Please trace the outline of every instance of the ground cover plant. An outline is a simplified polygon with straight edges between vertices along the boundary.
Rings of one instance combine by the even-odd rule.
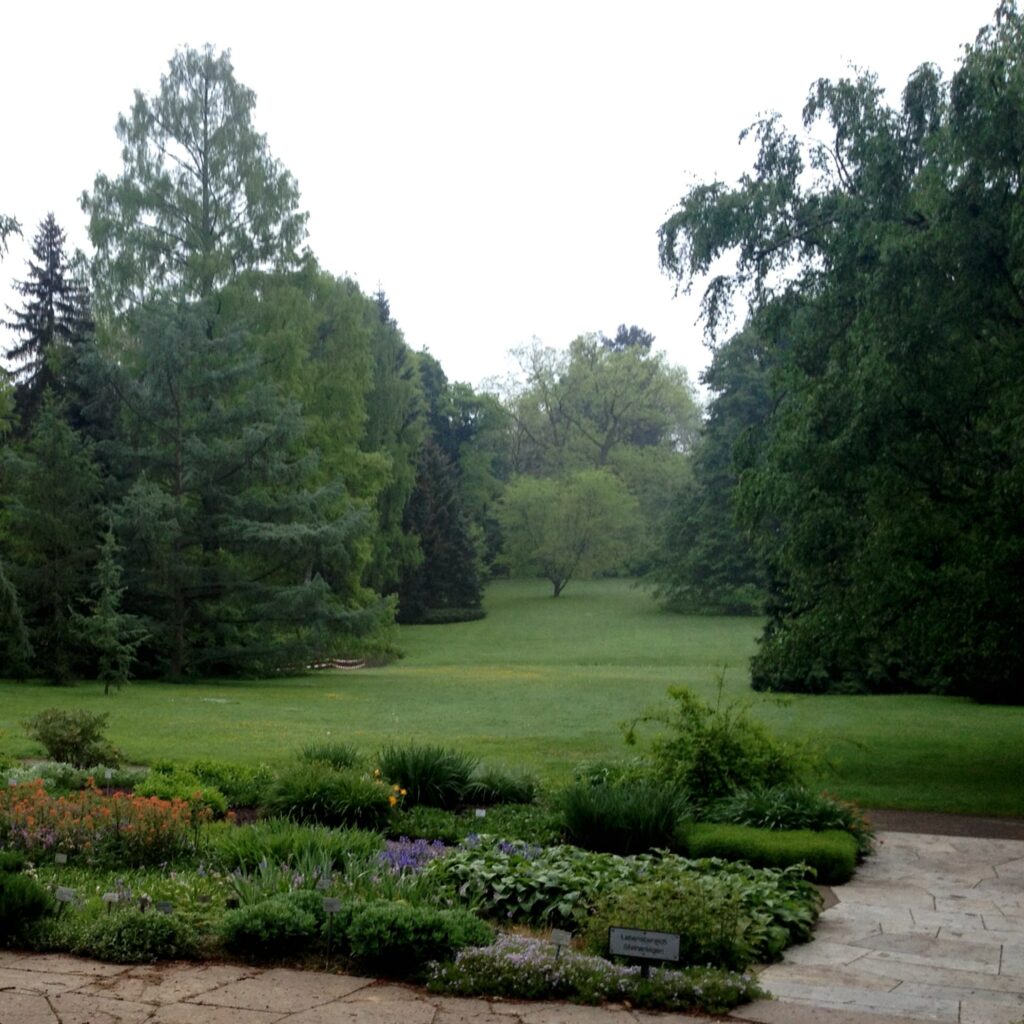
[[[306,742],[342,740],[369,754],[392,742],[426,742],[454,747],[486,760],[524,766],[549,784],[564,782],[579,762],[627,759],[618,724],[661,702],[670,686],[684,685],[706,700],[717,699],[715,676],[725,667],[723,700],[749,696],[747,661],[755,649],[760,622],[744,617],[680,616],[660,611],[654,599],[625,580],[579,581],[555,602],[538,581],[499,581],[488,586],[486,620],[442,627],[401,626],[400,643],[406,657],[387,666],[350,672],[323,671],[296,677],[198,682],[186,686],[149,680],[104,699],[101,684],[89,683],[59,690],[61,706],[109,713],[108,737],[135,764],[171,758],[186,764],[206,757],[233,764],[281,763]],[[964,699],[923,695],[829,696],[796,695],[785,704],[759,703],[750,712],[777,737],[791,742],[812,739],[821,759],[806,783],[867,806],[1024,815],[1024,791],[1006,781],[1024,776],[1024,750],[1019,742],[1024,709],[976,705]],[[54,703],[54,688],[33,683],[0,681],[0,752],[20,757],[40,757],[43,749],[22,734],[20,722]]]

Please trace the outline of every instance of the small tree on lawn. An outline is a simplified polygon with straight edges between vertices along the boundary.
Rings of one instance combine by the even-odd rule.
[[[638,503],[620,480],[608,470],[587,470],[557,479],[521,477],[508,487],[500,507],[499,516],[504,538],[504,555],[513,571],[543,577],[553,583],[553,597],[558,597],[571,579],[616,570],[626,561],[641,527]]]
[[[74,624],[80,636],[93,650],[97,657],[97,678],[104,682],[104,693],[108,694],[112,685],[119,688],[129,681],[133,661],[138,647],[146,637],[146,633],[138,626],[138,617],[121,612],[121,600],[125,589],[121,584],[122,571],[117,555],[119,549],[112,529],[108,528],[103,539],[96,568],[96,600],[91,603],[91,613],[87,615],[75,614]]]

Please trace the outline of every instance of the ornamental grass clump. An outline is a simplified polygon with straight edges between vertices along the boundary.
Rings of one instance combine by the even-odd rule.
[[[636,782],[617,785],[597,785],[577,784],[564,790],[557,802],[565,837],[570,842],[585,849],[626,855],[646,852],[652,849],[672,847],[675,828],[686,806],[670,787],[654,782]]]
[[[283,769],[268,790],[261,811],[266,816],[288,818],[300,823],[342,827],[383,828],[397,799],[391,788],[378,780],[361,775],[351,770],[337,770],[321,761],[295,763]]]
[[[433,745],[408,744],[404,746],[391,745],[382,749],[378,756],[379,772],[383,778],[407,791],[407,803],[411,805],[421,804],[433,807],[452,808],[465,802],[478,766],[478,759],[454,749]]]
[[[638,1008],[687,1012],[726,1013],[741,1004],[764,995],[753,976],[714,968],[653,969],[649,979],[642,979],[639,966],[618,966],[604,959],[567,950],[560,953],[550,944],[539,939],[503,934],[491,945],[461,950],[452,963],[431,964],[427,987],[432,991],[463,996],[494,997],[521,999],[564,999],[579,1003],[627,1002]]]
[[[229,872],[239,868],[244,874],[250,872],[264,862],[295,864],[307,860],[328,864],[332,870],[342,871],[352,862],[370,862],[384,849],[384,837],[378,832],[354,828],[336,829],[313,825],[302,825],[286,818],[271,818],[262,821],[221,831],[213,840],[212,856],[216,862]]]
[[[162,800],[156,797],[141,797],[119,792],[107,795],[92,784],[84,790],[61,796],[49,795],[41,779],[7,788],[0,792],[0,841],[10,848],[23,851],[34,859],[60,852],[93,864],[113,863],[133,866],[165,862],[193,854],[196,848],[200,826],[211,819],[208,808],[183,800]]]

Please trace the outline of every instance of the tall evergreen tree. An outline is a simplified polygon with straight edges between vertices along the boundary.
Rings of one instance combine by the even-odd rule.
[[[35,654],[26,628],[19,598],[17,592],[5,573],[2,560],[0,560],[0,656],[0,675],[24,678],[28,673]]]
[[[3,324],[21,337],[6,351],[7,358],[18,364],[12,374],[15,385],[15,401],[20,434],[27,434],[38,411],[45,391],[49,389],[59,396],[67,395],[78,349],[91,335],[94,327],[91,316],[88,289],[81,275],[72,266],[66,250],[66,237],[51,212],[43,220],[33,241],[27,279],[14,284],[15,291],[24,298],[21,310],[9,309],[14,318]]]
[[[81,644],[71,625],[72,604],[88,590],[88,578],[95,560],[100,506],[101,481],[92,457],[91,447],[64,419],[59,403],[47,392],[27,441],[7,457],[7,489],[3,500],[9,526],[10,572],[21,598],[24,615],[35,652],[37,673],[58,682],[65,682],[82,665]]]
[[[454,467],[436,442],[429,438],[421,448],[415,487],[406,508],[403,525],[407,533],[418,538],[423,557],[419,565],[404,575],[399,590],[399,622],[418,622],[429,620],[433,611],[480,609],[482,590],[477,554],[470,530],[470,524],[462,506]]]

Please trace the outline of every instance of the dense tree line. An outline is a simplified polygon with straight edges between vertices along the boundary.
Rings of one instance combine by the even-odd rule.
[[[124,159],[119,175],[100,174],[82,199],[93,254],[72,253],[52,214],[41,220],[5,326],[11,336],[0,393],[0,617],[2,674],[43,676],[57,682],[89,675],[115,686],[131,673],[178,678],[299,668],[313,659],[391,651],[391,623],[479,618],[486,574],[510,569],[548,576],[558,593],[572,576],[642,567],[684,468],[699,416],[686,376],[652,350],[653,336],[636,326],[579,338],[563,354],[538,347],[522,352],[523,374],[500,394],[450,382],[436,358],[409,348],[383,291],[366,296],[353,281],[331,275],[307,248],[297,184],[252,126],[255,95],[235,79],[228,55],[207,49],[176,52],[155,93],[136,92],[131,110],[116,121]],[[21,226],[3,217],[0,243]]]
[[[767,689],[856,692],[923,690],[1015,702],[1023,701],[1020,579],[1024,564],[1024,429],[1024,263],[1020,241],[1024,151],[1024,23],[1014,4],[1004,2],[948,80],[927,64],[909,78],[900,105],[890,106],[872,74],[815,84],[804,110],[804,133],[789,132],[776,117],[761,121],[751,131],[758,148],[754,171],[734,186],[714,182],[693,187],[661,230],[662,263],[687,286],[729,254],[736,270],[711,278],[703,302],[710,335],[722,337],[733,298],[747,297],[751,311],[748,327],[717,351],[714,369],[716,394],[692,506],[698,516],[701,498],[730,504],[757,555],[758,574],[743,573],[727,583],[760,582],[768,588],[769,622],[753,667],[754,686]],[[676,593],[693,584],[693,569],[677,564]],[[729,438],[728,470],[713,448]]]
[[[0,610],[5,674],[35,674],[58,681],[90,674],[116,682],[133,670],[175,677],[299,667],[314,657],[388,650],[397,594],[407,594],[438,530],[416,515],[416,497],[433,477],[448,475],[449,503],[462,501],[454,483],[461,454],[443,428],[455,405],[468,409],[477,397],[440,377],[429,397],[420,375],[433,361],[409,349],[383,295],[366,296],[352,280],[334,278],[304,249],[305,221],[296,184],[251,124],[255,95],[235,80],[229,57],[208,49],[178,51],[153,96],[137,92],[132,111],[116,123],[125,158],[120,176],[99,175],[83,202],[94,252],[90,265],[67,250],[64,233],[50,214],[40,223],[8,327],[16,340],[5,351],[11,368],[0,388],[2,515],[0,522]],[[465,515],[457,509],[453,521],[464,526],[464,562],[444,569],[461,577],[461,589],[430,587],[406,619],[450,602],[480,607],[478,542]],[[487,471],[483,464],[466,473],[475,496]],[[19,226],[4,217],[2,239]]]

